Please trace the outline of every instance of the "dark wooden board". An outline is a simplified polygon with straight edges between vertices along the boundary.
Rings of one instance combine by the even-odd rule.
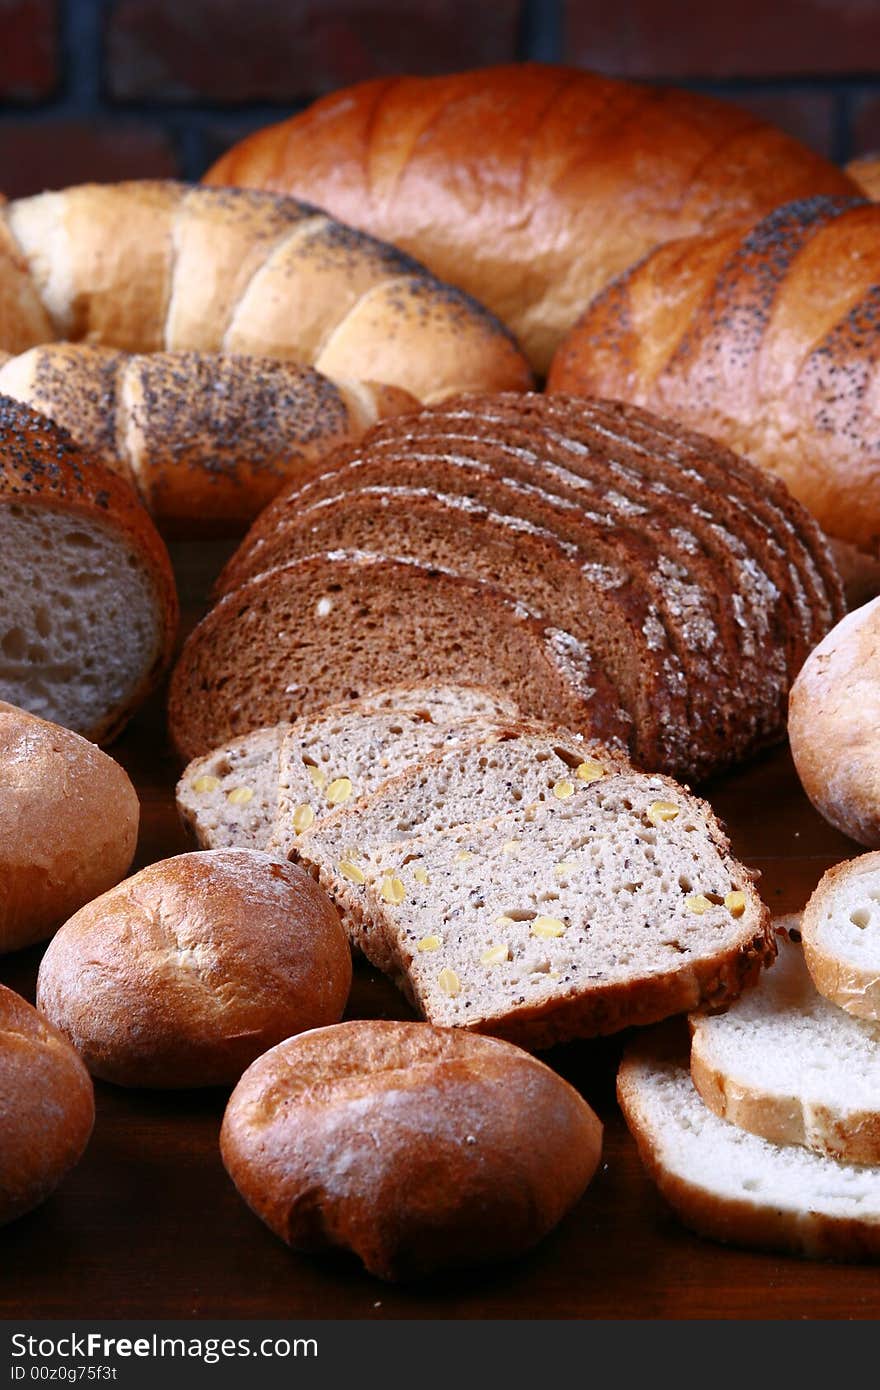
[[[0,1318],[46,1317],[537,1318],[863,1318],[880,1316],[880,1272],[876,1268],[812,1262],[727,1248],[692,1236],[678,1224],[645,1176],[614,1101],[614,1075],[622,1040],[616,1038],[558,1048],[545,1058],[584,1093],[606,1125],[603,1164],[579,1208],[531,1256],[476,1274],[460,1274],[417,1287],[391,1287],[373,1280],[347,1258],[308,1259],[290,1252],[245,1208],[223,1171],[216,1142],[226,1096],[218,1092],[171,1094],[130,1092],[97,1083],[97,1127],[86,1157],[54,1196],[39,1210],[0,1231]],[[778,749],[703,789],[727,824],[739,857],[763,871],[762,892],[775,913],[800,909],[826,867],[860,850],[817,817],[800,789],[786,749]],[[165,736],[161,696],[140,712],[112,752],[130,771],[143,802],[137,867],[190,847],[177,821],[172,795],[177,769]],[[357,970],[348,1016],[409,1017],[409,1009],[390,983],[362,964]],[[203,548],[175,554],[189,623],[203,602],[207,577],[216,569],[223,548]],[[0,981],[31,998],[41,952],[37,949],[0,959]]]

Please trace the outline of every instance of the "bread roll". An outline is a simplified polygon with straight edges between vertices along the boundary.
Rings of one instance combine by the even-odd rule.
[[[601,1151],[601,1124],[575,1090],[546,1067],[512,1045],[414,1023],[358,1021],[318,1030],[281,1044],[254,1063],[234,1089],[220,1131],[223,1160],[242,1197],[283,1241],[306,1252],[340,1247],[352,1250],[372,1274],[387,1280],[415,1278],[449,1266],[483,1262],[517,1254],[539,1241],[577,1201],[595,1172]]]
[[[93,1088],[89,1075],[72,1046],[23,999],[0,984],[0,1121],[3,1130],[0,1145],[0,1226],[41,1204],[82,1156],[92,1132],[95,1111]]]
[[[846,554],[856,582],[861,551],[880,583],[880,452],[874,403],[878,380],[880,276],[880,205],[851,200],[813,199],[787,204],[758,223],[661,247],[613,284],[593,303],[557,353],[547,384],[552,392],[611,396],[649,407],[711,436],[779,476]]]
[[[438,399],[462,389],[526,389],[530,371],[509,333],[478,302],[440,282],[402,252],[337,222],[311,205],[255,191],[194,188],[173,182],[145,181],[105,185],[89,184],[15,201],[0,210],[6,224],[0,240],[0,347],[17,352],[52,339],[76,340],[137,353],[188,350],[274,357],[313,367],[334,379],[372,381],[403,388],[422,400]]]
[[[875,851],[833,866],[824,874],[804,909],[802,931],[805,962],[817,990],[842,1010],[871,1024],[875,1031],[880,1023],[880,853]]]
[[[880,597],[844,617],[809,656],[791,689],[789,703],[789,736],[793,759],[804,789],[816,809],[836,828],[867,847],[880,847]]]
[[[124,770],[97,747],[66,729],[47,722],[9,704],[0,703],[0,954],[42,941],[82,905],[119,882],[128,871],[136,850],[140,802]]]
[[[851,161],[847,164],[845,172],[858,186],[861,191],[874,202],[880,197],[880,155],[870,154]]]
[[[30,349],[0,365],[0,392],[24,402],[64,427],[89,455],[128,481],[165,532],[187,535],[241,531],[283,487],[300,484],[319,472],[326,455],[343,442],[355,440],[380,418],[416,408],[418,403],[405,390],[366,383],[334,382],[310,368],[272,359],[192,352],[132,354],[88,344],[55,343]]]
[[[345,934],[331,902],[304,871],[253,850],[227,849],[186,854],[153,864],[84,907],[65,924],[45,954],[38,977],[38,1008],[73,1042],[92,1074],[122,1086],[176,1088],[232,1084],[255,1057],[289,1035],[339,1020],[351,985],[351,958]]]
[[[172,653],[178,618],[178,604],[171,562],[163,542],[131,487],[77,448],[66,431],[21,403],[0,397],[0,697],[103,743],[111,740],[161,679]]]
[[[756,217],[790,199],[817,194],[852,194],[856,189],[843,172],[749,112],[693,92],[634,85],[566,67],[521,63],[431,78],[380,78],[331,94],[296,116],[251,135],[223,156],[206,175],[206,182],[263,188],[307,197],[353,225],[389,240],[415,255],[440,277],[476,295],[513,329],[538,373],[546,373],[555,347],[590,300],[607,282],[660,242]]]

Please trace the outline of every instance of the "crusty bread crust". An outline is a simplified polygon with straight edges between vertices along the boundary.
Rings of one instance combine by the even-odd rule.
[[[258,1055],[293,1033],[339,1021],[351,985],[351,958],[345,935],[333,905],[303,870],[247,849],[225,849],[186,854],[151,865],[79,910],[57,934],[41,962],[37,993],[39,1009],[73,1042],[92,1074],[123,1086],[177,1088],[232,1084]]]
[[[479,296],[516,332],[537,371],[545,373],[557,342],[602,286],[659,242],[755,217],[797,196],[853,193],[854,186],[843,172],[743,109],[690,92],[639,86],[567,67],[529,63],[486,68],[444,76],[379,78],[331,94],[290,119],[252,134],[225,154],[206,175],[207,182],[266,188],[310,198],[344,219],[415,253],[439,275]]]
[[[93,1088],[88,1072],[67,1040],[23,999],[0,984],[0,1095],[3,1099],[2,1140],[0,1147],[0,1226],[41,1204],[82,1156],[92,1132],[95,1113]]]
[[[26,263],[52,324],[50,333],[36,323],[28,341],[20,331],[8,343],[18,351],[51,337],[90,342],[137,353],[189,350],[260,355],[297,361],[331,376],[401,387],[424,401],[464,389],[527,389],[530,371],[509,333],[479,303],[438,280],[404,253],[339,223],[309,204],[239,188],[197,188],[165,180],[104,185],[88,184],[12,202],[2,210],[20,263]]]
[[[0,395],[0,506],[47,508],[72,517],[85,516],[112,531],[132,554],[133,561],[146,571],[153,590],[158,638],[150,661],[120,707],[107,710],[85,734],[95,742],[110,742],[120,731],[133,712],[157,686],[170,662],[178,626],[179,608],[173,570],[166,547],[132,488],[122,479],[81,452],[65,430],[21,403]],[[21,556],[21,564],[39,565],[39,556]]]
[[[130,867],[137,844],[139,813],[138,796],[122,767],[95,746],[73,732],[0,701],[0,893],[0,954],[45,940],[71,914],[122,879]]]
[[[448,1267],[485,1262],[521,1253],[542,1238],[578,1200],[599,1164],[602,1129],[597,1117],[572,1087],[547,1068],[508,1044],[421,1024],[369,1020],[323,1028],[281,1044],[251,1065],[230,1098],[221,1130],[221,1150],[226,1168],[247,1205],[286,1243],[306,1252],[343,1247],[358,1255],[370,1273],[387,1280],[414,1279]]]
[[[789,699],[789,736],[793,759],[803,787],[814,806],[833,826],[867,847],[880,846],[880,633],[880,597],[845,616],[808,657],[792,687]]]

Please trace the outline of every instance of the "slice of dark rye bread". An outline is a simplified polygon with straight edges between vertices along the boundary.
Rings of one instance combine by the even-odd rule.
[[[433,1023],[486,1031],[534,1048],[662,1019],[675,1013],[733,999],[773,959],[775,948],[768,912],[756,892],[752,873],[730,856],[728,840],[709,807],[667,777],[639,773],[621,759],[558,730],[524,726],[426,760],[298,837],[293,854],[315,874],[340,907],[354,945],[397,981],[423,1015]]]
[[[513,699],[526,715],[559,722],[617,747],[629,745],[629,722],[597,661],[570,633],[541,624],[523,605],[495,587],[398,559],[339,551],[303,559],[265,573],[223,598],[188,637],[172,676],[168,706],[170,734],[179,753],[186,762],[253,728],[294,719],[342,699],[353,699],[382,687],[407,681],[426,684],[450,681],[483,686]]]
[[[203,848],[241,846],[267,850],[286,858],[285,844],[294,836],[293,815],[304,806],[316,818],[352,795],[373,787],[419,755],[456,738],[462,725],[470,732],[477,722],[515,719],[521,714],[514,703],[475,686],[416,686],[407,684],[378,691],[364,699],[330,706],[318,716],[253,730],[190,762],[177,784],[177,806],[182,820]],[[344,776],[350,787],[329,789]]]

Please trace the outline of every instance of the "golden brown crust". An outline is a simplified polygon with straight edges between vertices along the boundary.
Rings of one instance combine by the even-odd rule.
[[[43,957],[38,984],[38,1007],[73,1042],[92,1074],[125,1086],[176,1088],[234,1083],[255,1057],[293,1033],[335,1022],[341,1017],[351,984],[351,955],[337,913],[326,896],[303,870],[252,850],[232,849],[185,854],[151,865],[87,905],[64,925]]]
[[[761,215],[789,199],[816,194],[851,194],[855,187],[843,172],[742,109],[685,91],[642,87],[565,67],[519,63],[440,77],[377,79],[327,96],[297,116],[251,135],[221,158],[205,177],[209,183],[244,185],[307,197],[351,224],[388,239],[423,260],[436,274],[476,295],[513,328],[537,371],[545,372],[559,339],[602,286],[660,242]]]
[[[129,868],[137,845],[139,806],[137,795],[123,768],[81,736],[0,701],[0,870],[0,952],[15,950],[47,938],[71,913],[121,880]]]
[[[225,1166],[245,1201],[288,1245],[310,1251],[344,1246],[359,1256],[371,1273],[388,1280],[418,1278],[439,1269],[513,1256],[538,1242],[580,1197],[597,1167],[601,1149],[601,1124],[579,1095],[549,1069],[510,1045],[424,1024],[360,1021],[322,1029],[281,1044],[251,1066],[232,1095],[223,1123],[220,1142]]]
[[[0,394],[0,506],[39,507],[90,518],[116,533],[150,577],[154,593],[158,638],[150,664],[122,707],[109,710],[97,724],[85,732],[93,741],[108,742],[119,732],[139,704],[156,688],[170,662],[177,631],[179,609],[174,574],[168,552],[155,527],[131,486],[82,452],[63,428],[22,404]],[[38,563],[38,557],[21,557],[26,560]]]
[[[0,984],[0,1095],[3,1099],[2,1142],[0,1146],[0,1226],[43,1202],[83,1154],[91,1134],[95,1115],[93,1087],[85,1067],[69,1043],[23,999]]]
[[[855,182],[863,193],[873,201],[877,201],[880,196],[880,155],[874,154],[869,154],[850,161],[845,168],[846,175]]]
[[[816,198],[790,204],[734,233],[696,238],[659,249],[621,278],[593,303],[557,353],[547,385],[551,391],[615,396],[650,407],[712,436],[779,476],[830,536],[876,555],[880,546],[880,474],[876,464],[879,444],[871,405],[880,349],[876,327],[880,301],[880,207],[863,201]]]
[[[862,963],[837,952],[822,927],[822,919],[829,900],[837,889],[866,875],[875,883],[880,872],[880,850],[832,866],[823,876],[805,906],[802,922],[802,935],[804,958],[816,989],[833,1003],[857,1017],[873,1023],[880,1023],[880,975],[869,957]]]

